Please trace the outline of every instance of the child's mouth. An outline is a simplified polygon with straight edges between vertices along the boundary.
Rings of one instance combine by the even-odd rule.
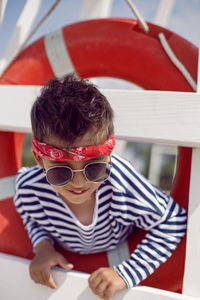
[[[69,192],[75,195],[81,195],[87,191],[85,190],[77,191],[71,190]]]

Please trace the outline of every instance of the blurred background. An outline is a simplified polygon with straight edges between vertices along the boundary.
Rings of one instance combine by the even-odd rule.
[[[41,0],[35,18],[30,27],[30,33],[54,4],[57,4],[54,9],[45,20],[31,38],[27,41],[26,46],[39,38],[64,26],[87,18],[108,17],[136,18],[125,0],[63,0],[59,1],[51,0]],[[160,25],[169,29],[185,38],[198,47],[200,39],[200,0],[132,0],[132,1],[142,16],[146,21]],[[155,184],[168,191],[170,190],[173,180],[176,165],[177,151],[176,147],[159,145],[144,143],[128,142],[117,140],[115,152],[132,162],[136,169]],[[0,63],[2,62],[8,50],[13,35],[18,30],[17,34],[20,36],[20,28],[15,28],[17,23],[25,6],[29,1],[29,5],[32,0],[0,0],[1,11],[0,42]],[[123,80],[108,78],[96,78],[91,80],[100,88],[125,89],[139,89],[141,88]],[[32,156],[30,148],[30,140],[31,136],[27,135],[25,140],[22,161],[23,165],[30,166],[35,163]]]

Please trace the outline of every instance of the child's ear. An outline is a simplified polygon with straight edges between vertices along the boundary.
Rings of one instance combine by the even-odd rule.
[[[32,152],[34,157],[37,164],[42,168],[44,168],[43,163],[41,158],[38,154],[33,151]]]

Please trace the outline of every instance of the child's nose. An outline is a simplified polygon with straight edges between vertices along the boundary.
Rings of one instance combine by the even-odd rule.
[[[79,187],[83,186],[85,183],[86,179],[83,173],[84,172],[79,171],[81,172],[74,172],[74,174],[71,182],[74,186]]]

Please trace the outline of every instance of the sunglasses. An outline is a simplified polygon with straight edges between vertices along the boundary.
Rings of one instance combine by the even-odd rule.
[[[73,179],[75,171],[76,172],[83,172],[84,175],[86,179],[87,180],[91,182],[102,182],[108,179],[110,175],[112,166],[110,162],[109,163],[105,162],[93,162],[95,163],[90,163],[86,165],[83,169],[78,170],[74,170],[67,166],[55,166],[51,167],[44,171],[45,174],[48,182],[52,185],[59,186],[63,186],[67,184]]]

